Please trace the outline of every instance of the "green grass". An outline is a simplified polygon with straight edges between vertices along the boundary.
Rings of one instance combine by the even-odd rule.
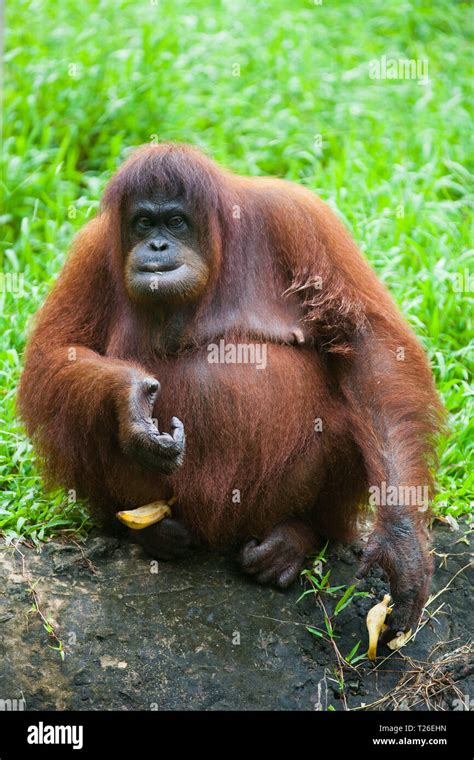
[[[1,271],[24,276],[24,294],[1,292],[0,355],[2,422],[0,436],[0,526],[9,536],[24,535],[34,540],[86,526],[84,510],[59,493],[50,498],[43,490],[30,446],[15,419],[14,400],[28,323],[62,265],[72,236],[96,210],[103,186],[129,148],[154,138],[192,142],[240,173],[281,175],[309,186],[336,208],[381,278],[391,290],[431,357],[439,391],[450,413],[451,436],[441,447],[438,508],[455,516],[467,512],[474,497],[472,483],[474,437],[472,387],[472,289],[457,290],[452,278],[473,266],[469,220],[470,203],[469,144],[470,50],[467,34],[473,18],[467,3],[450,0],[376,0],[364,3],[324,0],[322,5],[302,0],[195,2],[183,0],[134,1],[15,0],[7,10],[2,176],[3,185]],[[416,80],[376,80],[369,77],[369,61],[383,57],[428,59],[430,83],[421,86]]]

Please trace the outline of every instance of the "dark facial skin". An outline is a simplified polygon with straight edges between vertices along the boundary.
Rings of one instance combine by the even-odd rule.
[[[152,198],[136,198],[129,203],[124,215],[123,237],[127,254],[125,266],[125,281],[128,293],[134,301],[148,305],[177,305],[195,300],[205,288],[209,278],[209,266],[198,244],[197,225],[185,203],[179,198],[170,199],[161,196]]]

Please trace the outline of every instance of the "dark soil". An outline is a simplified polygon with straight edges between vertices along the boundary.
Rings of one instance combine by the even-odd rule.
[[[462,710],[474,707],[472,669],[469,647],[473,616],[466,526],[457,531],[437,523],[434,532],[436,570],[432,593],[447,588],[428,607],[427,623],[401,652],[393,653],[381,647],[376,666],[366,660],[357,664],[357,669],[345,668],[343,691],[336,681],[337,661],[332,644],[308,633],[306,626],[324,627],[323,614],[312,593],[296,603],[305,586],[299,585],[286,592],[258,586],[241,575],[232,558],[203,554],[181,563],[151,563],[138,547],[99,535],[91,536],[84,546],[54,542],[44,545],[41,552],[25,547],[4,546],[0,554],[3,590],[0,606],[0,700],[25,700],[26,709],[264,710],[365,709]],[[359,655],[367,650],[366,613],[388,590],[381,571],[374,570],[361,587],[372,595],[357,598],[336,618],[337,647],[346,656],[360,639]],[[359,557],[358,549],[332,548],[328,560],[333,585],[353,583]],[[52,622],[54,635],[47,632],[41,616]],[[324,601],[330,611],[335,602],[325,594]],[[59,641],[65,652],[64,660],[57,649]]]

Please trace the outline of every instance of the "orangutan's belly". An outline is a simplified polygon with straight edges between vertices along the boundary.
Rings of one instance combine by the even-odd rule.
[[[163,362],[152,370],[161,383],[161,391],[154,410],[160,429],[168,430],[170,417],[177,416],[183,421],[186,433],[186,450],[184,464],[169,480],[182,519],[212,544],[221,544],[262,529],[268,519],[274,520],[305,509],[314,498],[323,462],[323,434],[316,420],[325,417],[335,402],[328,399],[327,381],[323,366],[315,351],[302,347],[268,344],[264,352],[227,351],[219,346],[213,355],[204,350]]]

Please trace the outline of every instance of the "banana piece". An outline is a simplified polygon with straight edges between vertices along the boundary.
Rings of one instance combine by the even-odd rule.
[[[132,510],[120,511],[116,513],[116,517],[129,528],[136,530],[140,530],[158,522],[171,515],[171,511],[170,506],[177,500],[173,498],[168,501],[163,500],[159,500]]]
[[[390,601],[390,595],[386,594],[383,599],[383,601],[377,604],[368,611],[366,618],[366,623],[369,634],[369,639],[368,658],[372,661],[376,659],[377,645],[381,631],[387,626],[384,626],[386,616],[392,612],[392,608],[388,606]]]
[[[410,629],[406,632],[400,632],[395,638],[388,642],[387,641],[387,646],[392,650],[397,650],[406,644],[408,640],[412,634],[412,629]]]

